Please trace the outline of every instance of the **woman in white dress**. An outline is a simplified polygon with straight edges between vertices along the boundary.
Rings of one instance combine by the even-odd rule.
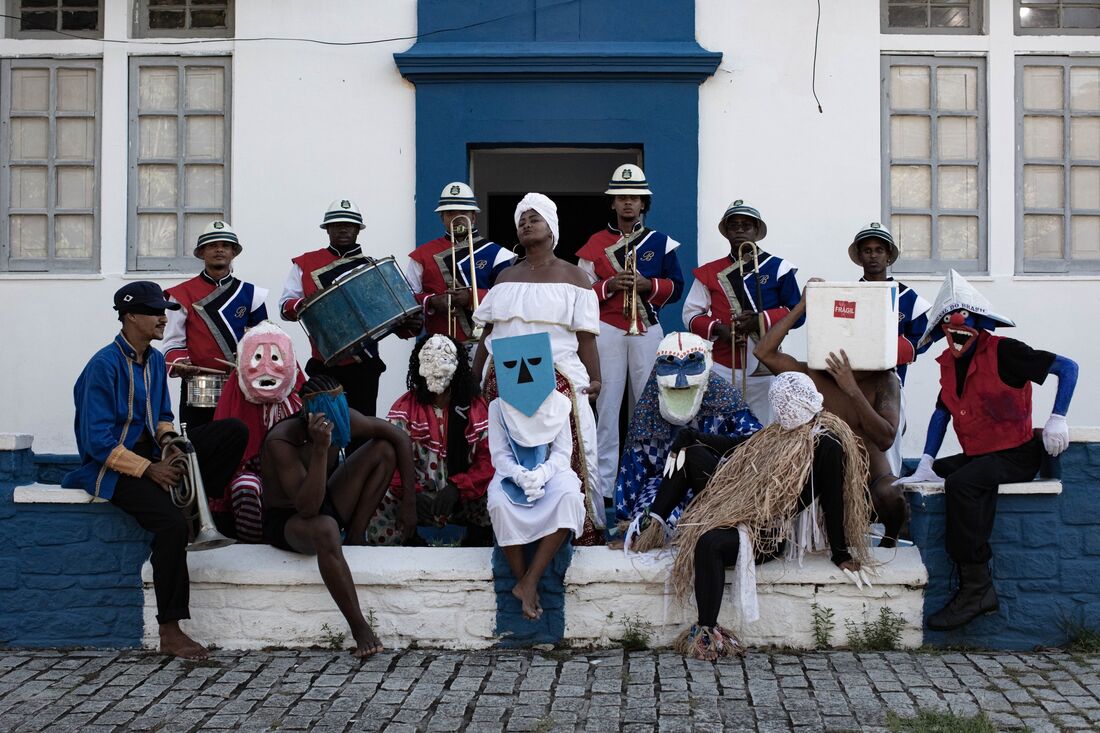
[[[473,365],[475,374],[481,374],[492,351],[494,339],[546,331],[550,336],[553,359],[560,377],[558,390],[572,400],[573,467],[581,480],[587,514],[584,533],[574,544],[603,544],[604,507],[597,485],[596,428],[592,405],[601,387],[596,337],[599,331],[599,304],[588,277],[581,269],[557,257],[553,252],[558,240],[557,208],[549,198],[539,193],[528,193],[517,206],[514,217],[519,241],[526,251],[526,257],[503,271],[473,315],[475,323],[484,327],[484,335],[478,346]],[[495,381],[491,373],[485,375],[484,387],[487,400],[495,396]]]

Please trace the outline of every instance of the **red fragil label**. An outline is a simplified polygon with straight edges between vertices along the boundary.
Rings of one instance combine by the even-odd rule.
[[[856,303],[853,301],[838,300],[834,302],[834,318],[843,318],[854,319],[856,312]]]

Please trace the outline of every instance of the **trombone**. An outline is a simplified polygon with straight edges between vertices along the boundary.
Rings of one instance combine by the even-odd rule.
[[[752,259],[752,267],[750,271],[754,276],[756,296],[755,303],[757,310],[757,339],[763,335],[766,327],[764,315],[760,309],[763,301],[759,273],[759,248],[755,242],[747,241],[739,243],[737,251],[738,275],[744,282],[746,260],[746,248]],[[742,314],[742,307],[735,296],[731,301],[731,345],[735,360],[739,357],[741,365],[741,390],[743,399],[745,399],[748,374],[747,370],[749,333],[737,328],[737,318]],[[758,362],[757,366],[751,376],[767,376],[771,373],[763,363]]]
[[[470,266],[470,277],[469,284],[471,292],[470,311],[476,311],[479,305],[479,301],[474,254],[473,225],[471,218],[466,215],[457,215],[451,220],[448,233],[451,244],[451,290],[457,289],[458,281],[458,271],[459,239],[464,237],[468,250]],[[452,338],[456,338],[459,331],[458,315],[452,303],[452,294],[448,291],[447,298],[448,324],[448,335]],[[472,341],[480,340],[483,330],[481,326],[472,323],[470,335]]]
[[[191,514],[185,514],[189,521],[197,518],[199,522],[199,530],[185,549],[190,552],[214,549],[233,544],[235,540],[226,537],[216,529],[206,496],[197,456],[194,446],[187,437],[186,423],[181,423],[181,434],[167,442],[164,448],[175,445],[181,453],[170,462],[182,469],[183,474],[179,484],[172,487],[171,496],[173,503],[182,510],[191,510]]]

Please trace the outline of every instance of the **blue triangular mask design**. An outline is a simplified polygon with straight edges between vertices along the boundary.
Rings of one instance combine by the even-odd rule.
[[[494,365],[500,399],[528,416],[532,417],[556,386],[556,382],[549,333],[542,332],[492,340]]]

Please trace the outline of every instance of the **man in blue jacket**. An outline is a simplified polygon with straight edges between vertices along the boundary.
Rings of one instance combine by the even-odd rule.
[[[114,302],[122,328],[112,343],[95,353],[79,376],[74,389],[76,439],[82,466],[65,476],[62,486],[83,489],[96,497],[105,499],[136,519],[139,525],[153,534],[151,561],[157,602],[161,652],[185,658],[203,658],[209,651],[185,634],[177,622],[189,618],[189,582],[186,555],[190,526],[180,509],[173,502],[169,491],[181,481],[181,468],[172,461],[179,450],[166,444],[176,436],[163,355],[149,344],[163,337],[166,320],[165,309],[178,309],[155,282],[139,281],[127,284],[115,293]],[[198,456],[204,487],[209,497],[219,497],[242,457],[247,438],[247,427],[236,419],[213,422],[196,429],[189,436]]]

